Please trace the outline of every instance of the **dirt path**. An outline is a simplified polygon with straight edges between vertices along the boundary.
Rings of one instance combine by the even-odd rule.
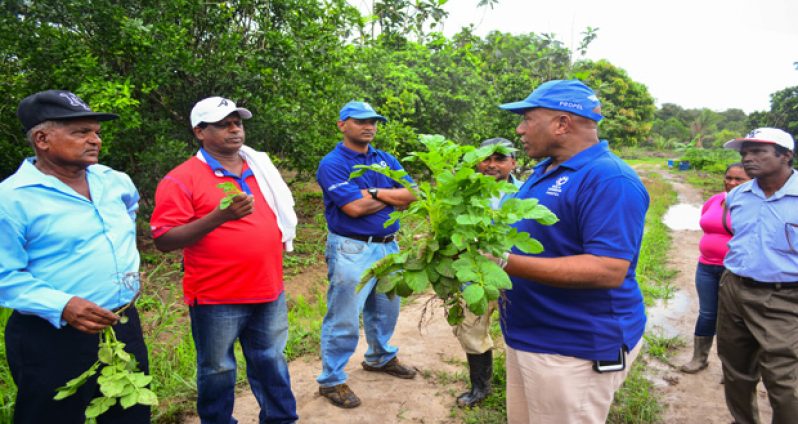
[[[365,341],[362,332],[360,343],[347,368],[350,378],[348,382],[364,403],[351,411],[334,407],[318,395],[315,379],[321,368],[320,361],[314,357],[301,358],[289,363],[293,389],[297,399],[300,422],[333,424],[356,423],[458,423],[451,413],[455,397],[466,388],[463,383],[451,381],[444,376],[464,371],[465,356],[439,308],[420,333],[417,325],[426,299],[418,298],[402,308],[393,343],[400,347],[400,360],[418,368],[419,373],[415,380],[401,380],[388,376],[366,372],[360,366],[365,349]],[[692,350],[692,338],[697,309],[697,298],[694,286],[694,275],[701,232],[692,230],[673,231],[673,244],[668,262],[679,271],[673,282],[676,292],[672,300],[648,309],[649,321],[648,331],[670,337],[679,336],[688,344],[673,355],[670,364],[648,358],[649,375],[664,404],[663,422],[671,424],[719,424],[732,422],[725,406],[720,365],[714,345],[708,369],[695,375],[679,373],[675,367],[690,360]],[[259,406],[246,388],[236,399],[234,414],[241,424],[258,423]],[[699,191],[684,183],[679,174],[662,171],[664,177],[670,181],[679,195],[679,202],[700,207],[704,200]],[[764,390],[760,388],[759,401],[763,422],[769,422],[771,413]],[[200,421],[195,417],[189,417],[183,423],[194,424]]]
[[[647,331],[669,337],[678,336],[687,342],[686,346],[675,353],[671,361],[673,365],[663,363],[654,359],[649,359],[648,364],[649,375],[661,397],[665,408],[662,422],[677,424],[725,424],[731,422],[731,417],[726,408],[721,380],[722,372],[715,345],[713,345],[708,369],[696,374],[690,375],[679,372],[675,367],[689,361],[692,355],[692,341],[695,322],[698,310],[698,302],[694,284],[694,276],[698,255],[698,242],[701,236],[701,231],[680,230],[672,232],[673,242],[670,253],[669,264],[679,271],[672,283],[677,290],[672,300],[648,310],[649,320]],[[694,205],[700,208],[704,200],[698,190],[684,183],[680,175],[663,171],[663,176],[671,182],[678,194],[679,203]],[[771,413],[766,394],[760,385],[758,400],[762,422],[770,422]]]
[[[418,324],[426,298],[418,298],[402,308],[396,330],[392,342],[400,348],[399,357],[402,362],[416,367],[419,372],[414,380],[403,380],[381,374],[364,371],[360,366],[366,347],[365,338],[362,332],[358,348],[346,368],[349,378],[348,384],[362,400],[362,406],[349,410],[344,410],[331,405],[328,401],[317,394],[318,386],[315,379],[322,368],[319,359],[305,357],[291,362],[289,366],[293,390],[297,398],[298,414],[302,423],[348,424],[357,423],[456,423],[450,412],[456,396],[466,388],[463,384],[455,383],[446,385],[437,383],[441,375],[462,372],[465,355],[453,335],[440,307],[435,308],[434,314],[419,333]],[[245,392],[236,398],[234,414],[241,424],[258,423],[259,406],[251,393]],[[195,416],[183,422],[194,424],[200,422]]]

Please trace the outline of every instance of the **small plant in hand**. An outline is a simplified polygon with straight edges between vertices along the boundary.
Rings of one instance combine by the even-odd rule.
[[[231,205],[234,198],[238,195],[244,193],[232,182],[226,182],[220,183],[216,186],[224,191],[225,196],[221,199],[219,209],[223,210],[227,208]]]
[[[501,259],[513,247],[530,254],[543,252],[543,245],[525,232],[520,232],[509,225],[523,219],[533,219],[544,225],[552,225],[559,219],[547,208],[534,199],[508,198],[497,211],[491,208],[491,198],[518,191],[513,184],[476,172],[476,165],[494,153],[510,154],[513,150],[501,145],[486,146],[478,149],[472,146],[461,146],[438,135],[421,136],[421,143],[427,148],[428,152],[412,152],[405,162],[421,162],[430,172],[431,180],[421,182],[416,186],[403,179],[408,173],[376,165],[358,165],[350,177],[355,178],[371,171],[388,176],[413,192],[417,199],[405,210],[393,212],[385,225],[389,225],[398,220],[420,223],[410,231],[416,235],[409,249],[384,257],[365,272],[360,282],[361,286],[373,277],[377,279],[376,291],[393,295],[407,296],[413,293],[422,293],[431,286],[438,297],[443,300],[448,322],[453,326],[463,321],[465,307],[477,315],[484,315],[489,302],[499,298],[503,289],[511,289],[511,281],[500,265],[485,254]]]
[[[109,326],[102,330],[99,343],[98,360],[86,371],[56,390],[55,400],[60,400],[71,396],[93,376],[99,371],[100,375],[97,380],[102,396],[92,399],[85,411],[86,424],[94,424],[99,416],[107,411],[118,402],[125,410],[137,404],[153,406],[158,404],[157,395],[147,387],[153,378],[138,370],[138,363],[133,356],[124,350],[125,344],[117,340],[113,327]],[[125,324],[129,319],[123,313],[138,299],[138,294],[128,304],[116,313],[121,316],[120,323]]]

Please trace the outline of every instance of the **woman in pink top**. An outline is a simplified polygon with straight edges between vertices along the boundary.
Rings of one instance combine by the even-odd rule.
[[[722,219],[727,192],[744,182],[750,179],[744,171],[741,163],[735,163],[726,168],[724,183],[725,191],[712,196],[704,205],[701,212],[700,225],[704,233],[699,244],[700,255],[696,271],[695,282],[699,300],[699,311],[694,334],[694,352],[692,360],[679,368],[686,373],[695,373],[706,368],[708,364],[708,355],[714,339],[716,328],[718,293],[718,283],[724,270],[723,261],[728,249],[727,244],[733,235],[725,227]],[[727,215],[726,223],[730,229],[730,222]]]

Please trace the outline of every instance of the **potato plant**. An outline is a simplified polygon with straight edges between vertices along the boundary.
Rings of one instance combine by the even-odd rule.
[[[527,253],[541,253],[544,247],[527,233],[518,231],[509,225],[523,219],[533,219],[544,225],[553,225],[558,219],[550,210],[533,199],[510,198],[497,210],[492,209],[490,199],[504,194],[517,192],[517,188],[511,183],[483,175],[476,171],[477,164],[495,152],[510,154],[508,147],[497,145],[480,148],[459,145],[438,135],[421,136],[421,143],[427,148],[428,152],[412,152],[403,162],[421,162],[429,171],[431,179],[414,185],[403,179],[408,173],[385,168],[379,165],[357,166],[350,178],[355,178],[369,171],[377,172],[393,179],[413,192],[417,199],[405,210],[393,212],[386,226],[400,219],[420,223],[413,229],[414,239],[409,248],[401,252],[389,255],[377,262],[363,274],[360,284],[364,284],[374,276],[377,280],[376,291],[393,295],[407,296],[413,293],[423,293],[431,286],[437,296],[443,300],[448,322],[452,325],[462,322],[464,307],[478,315],[484,314],[490,301],[498,299],[502,290],[511,288],[511,281],[503,269],[485,253],[499,258],[513,247]]]
[[[156,394],[147,387],[153,378],[138,370],[138,364],[135,358],[124,350],[125,344],[117,340],[114,330],[109,326],[102,331],[99,344],[98,359],[88,370],[56,390],[55,401],[71,396],[93,376],[99,371],[100,375],[97,379],[102,396],[92,399],[85,412],[87,423],[95,423],[98,416],[104,413],[118,402],[126,409],[134,405],[139,404],[152,406],[157,405],[158,401]]]

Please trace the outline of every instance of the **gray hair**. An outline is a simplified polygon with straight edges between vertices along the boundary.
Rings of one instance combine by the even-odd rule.
[[[62,126],[62,121],[47,120],[49,121],[44,121],[36,125],[26,132],[26,136],[27,140],[31,147],[35,149],[34,141],[33,137],[36,131],[42,131],[47,130],[58,127]]]

